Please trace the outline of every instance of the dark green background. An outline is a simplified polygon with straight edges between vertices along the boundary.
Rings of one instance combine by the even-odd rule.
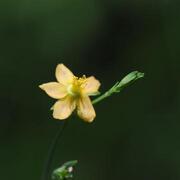
[[[55,68],[58,63],[63,63],[71,69],[76,75],[94,75],[102,82],[101,91],[103,92],[110,87],[118,80],[131,71],[138,70],[146,73],[146,77],[126,89],[121,93],[106,100],[96,105],[97,118],[93,124],[87,124],[77,118],[71,119],[61,142],[58,146],[53,164],[54,168],[69,160],[78,159],[79,163],[75,172],[75,180],[109,180],[113,179],[120,180],[180,180],[180,111],[179,107],[180,95],[180,63],[179,59],[180,51],[180,2],[173,0],[150,0],[50,0],[1,0],[0,7],[0,107],[0,180],[40,180],[41,172],[50,142],[58,128],[60,122],[53,120],[49,109],[54,101],[38,88],[39,84],[55,80],[54,73]]]

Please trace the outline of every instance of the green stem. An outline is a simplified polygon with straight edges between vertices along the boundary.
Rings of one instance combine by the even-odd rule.
[[[52,163],[54,152],[55,154],[55,150],[59,140],[62,136],[65,129],[67,125],[67,121],[68,123],[67,119],[64,123],[63,121],[63,125],[59,127],[59,128],[51,144],[48,154],[47,159],[45,163],[44,168],[42,175],[42,178],[40,179],[44,180],[48,180],[50,175],[50,167]]]
[[[106,92],[102,95],[92,101],[92,104],[95,104],[99,102],[112,95],[113,94],[109,91]]]

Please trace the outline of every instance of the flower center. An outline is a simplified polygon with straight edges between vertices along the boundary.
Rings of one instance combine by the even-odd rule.
[[[78,97],[81,95],[82,91],[82,83],[83,85],[86,80],[86,77],[84,76],[81,78],[79,78],[75,77],[73,83],[68,86],[68,92],[71,96]]]

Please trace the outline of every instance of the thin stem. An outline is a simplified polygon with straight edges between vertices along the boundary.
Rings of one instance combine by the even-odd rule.
[[[120,92],[126,87],[130,85],[136,81],[137,80],[143,77],[144,77],[144,73],[138,72],[139,71],[134,71],[125,76],[122,80],[115,83],[114,86],[113,86],[107,91],[102,95],[91,102],[94,104],[95,104],[101,101],[115,93],[119,93]]]
[[[105,93],[94,100],[93,99],[92,104],[95,104],[110,96],[112,93],[109,92],[111,91],[109,91],[105,92]]]
[[[44,170],[43,171],[41,180],[48,180],[50,175],[50,167],[52,163],[54,152],[55,154],[55,150],[58,143],[58,141],[62,136],[65,129],[67,125],[67,121],[68,123],[67,119],[59,128],[51,144],[48,154],[47,159],[44,166]]]

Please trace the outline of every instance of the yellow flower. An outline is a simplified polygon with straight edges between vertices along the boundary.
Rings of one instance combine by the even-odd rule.
[[[58,100],[54,105],[52,108],[53,110],[53,117],[56,119],[63,120],[69,117],[76,108],[78,116],[87,122],[91,122],[95,119],[96,114],[90,99],[89,96],[94,95],[97,93],[101,83],[92,76],[87,78],[84,76],[81,78],[76,77],[65,65],[61,64],[58,65],[57,65],[55,74],[58,82],[51,82],[44,84],[40,85],[39,87],[43,90],[51,97]]]

